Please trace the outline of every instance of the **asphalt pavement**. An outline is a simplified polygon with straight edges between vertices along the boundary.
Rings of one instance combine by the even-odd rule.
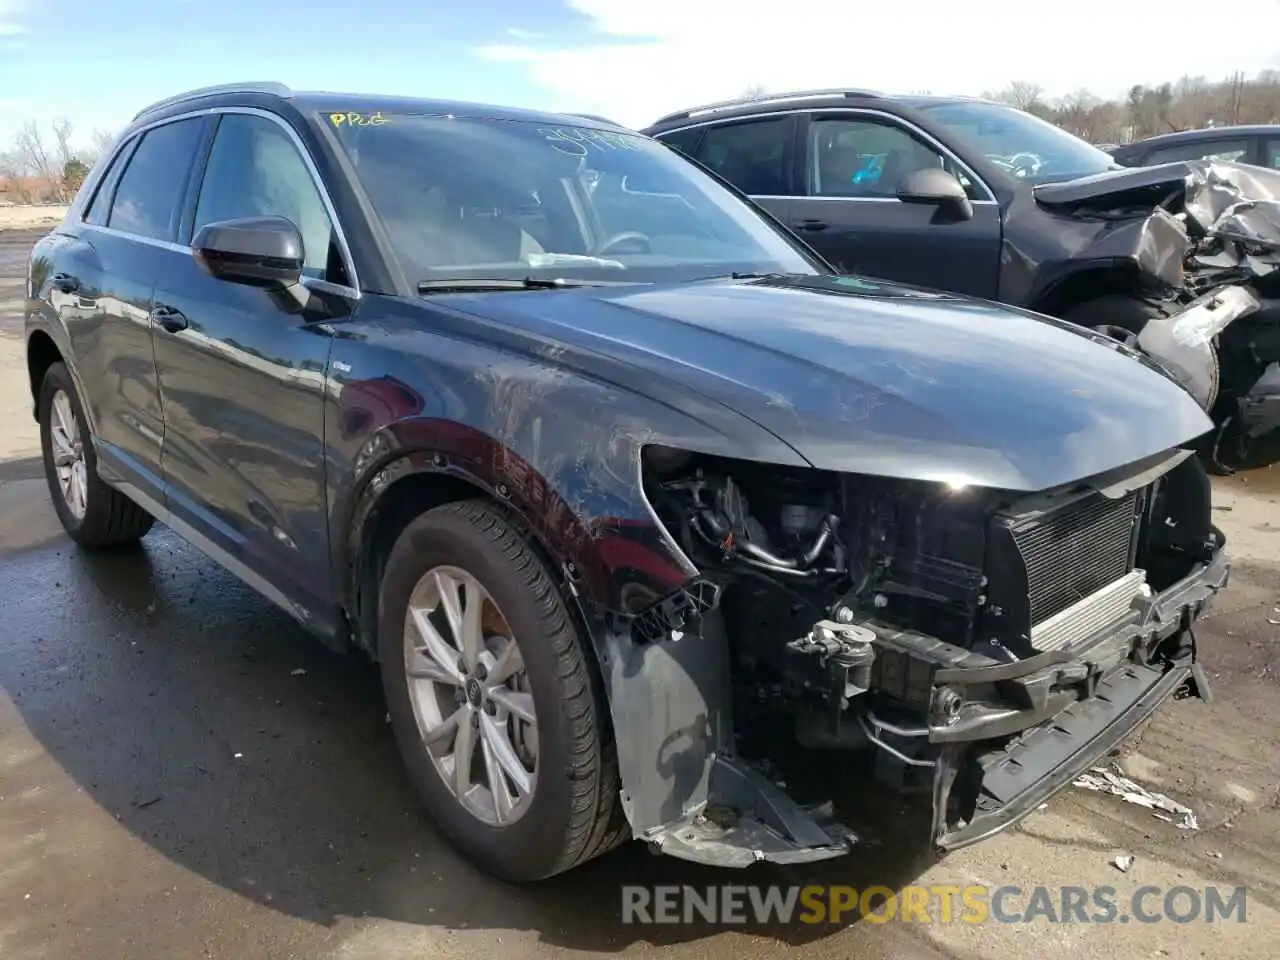
[[[1233,582],[1199,632],[1217,695],[1214,703],[1171,702],[1122,762],[1128,775],[1194,809],[1198,829],[1182,829],[1136,804],[1073,787],[1012,831],[936,863],[890,843],[802,873],[761,868],[745,878],[651,856],[635,844],[542,886],[515,888],[488,880],[459,859],[420,811],[393,746],[375,673],[365,662],[329,653],[272,606],[161,527],[137,548],[94,557],[75,550],[58,529],[35,450],[20,342],[21,264],[30,236],[0,233],[0,470],[0,959],[58,958],[507,958],[594,954],[658,957],[928,958],[1253,957],[1280,954],[1280,718],[1275,696],[1280,644],[1280,488],[1269,471],[1218,483],[1218,517],[1238,560]],[[724,929],[701,923],[642,927],[621,922],[621,884],[789,883],[798,880],[866,886],[870,884],[1113,885],[1123,893],[1144,885],[1247,886],[1249,910],[1244,924],[877,923]],[[1119,854],[1136,858],[1127,873],[1112,863]]]

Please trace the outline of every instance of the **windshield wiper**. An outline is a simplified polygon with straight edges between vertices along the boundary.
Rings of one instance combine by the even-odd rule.
[[[435,279],[419,281],[417,287],[419,294],[455,292],[480,292],[517,290],[543,290],[622,285],[632,285],[636,281],[613,281],[583,280],[568,278],[548,278],[526,277],[522,278],[469,278]]]

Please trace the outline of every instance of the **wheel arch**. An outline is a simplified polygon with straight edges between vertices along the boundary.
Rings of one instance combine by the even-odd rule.
[[[47,371],[56,363],[65,362],[63,354],[52,337],[42,329],[36,329],[31,332],[27,339],[26,359],[30,392],[32,403],[32,417],[38,421],[38,406],[39,394]]]
[[[1076,264],[1068,272],[1059,274],[1047,280],[1033,295],[1028,305],[1030,310],[1058,318],[1073,306],[1104,295],[1140,293],[1142,286],[1141,270],[1133,261],[1106,260]]]
[[[357,468],[345,490],[339,491],[334,508],[334,568],[338,573],[337,589],[351,624],[355,645],[373,654],[382,563],[395,540],[412,519],[433,508],[459,500],[482,499],[499,508],[518,527],[554,576],[599,655],[601,618],[622,609],[637,578],[648,588],[638,593],[656,599],[686,581],[695,572],[683,567],[670,550],[640,493],[639,457],[634,466],[634,496],[625,486],[614,490],[596,506],[590,494],[599,492],[599,478],[562,470],[554,478],[544,475],[519,454],[483,432],[459,423],[419,420],[390,424],[363,444],[363,453],[384,452],[357,458]],[[434,442],[413,442],[414,434],[430,436]]]

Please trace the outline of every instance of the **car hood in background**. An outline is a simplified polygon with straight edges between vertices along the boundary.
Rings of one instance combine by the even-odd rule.
[[[1132,350],[1079,327],[1002,306],[849,276],[744,281],[714,280],[685,284],[463,295],[449,298],[457,308],[645,368],[654,375],[653,396],[677,386],[713,398],[774,433],[817,468],[1034,491],[1085,478],[1186,444],[1211,428],[1210,421],[1188,393]]]

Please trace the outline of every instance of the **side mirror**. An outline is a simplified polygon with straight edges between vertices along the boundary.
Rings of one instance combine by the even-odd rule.
[[[193,255],[198,264],[215,278],[232,282],[268,288],[289,287],[300,281],[304,260],[303,241],[299,230],[289,219],[269,216],[235,219],[207,224],[198,231],[192,242]]]
[[[898,186],[897,197],[901,202],[936,206],[953,219],[968,220],[973,216],[972,204],[959,180],[952,174],[940,167],[929,167],[913,171],[905,176]]]

